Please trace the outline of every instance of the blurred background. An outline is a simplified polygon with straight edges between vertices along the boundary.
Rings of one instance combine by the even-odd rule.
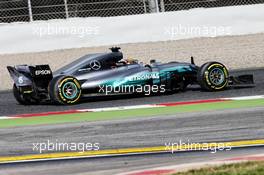
[[[130,15],[150,13],[157,13],[162,12],[173,11],[186,10],[194,8],[207,8],[228,6],[243,5],[263,3],[264,0],[0,0],[0,23],[5,23],[27,21],[58,19],[80,17],[104,17],[117,16]]]

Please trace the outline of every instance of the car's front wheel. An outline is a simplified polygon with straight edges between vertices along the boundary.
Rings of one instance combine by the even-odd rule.
[[[227,69],[222,63],[216,62],[209,62],[203,65],[202,65],[198,72],[197,78],[198,82],[202,88],[202,89],[210,91],[218,91],[222,90],[226,88],[228,84],[229,74]]]
[[[79,82],[76,78],[69,76],[60,76],[56,77],[50,82],[49,87],[49,94],[52,101],[58,104],[75,104],[80,100],[81,94],[81,86]]]

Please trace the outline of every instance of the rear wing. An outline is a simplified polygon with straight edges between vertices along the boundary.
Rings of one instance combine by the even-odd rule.
[[[13,66],[7,66],[7,68],[11,77],[16,85],[17,87],[22,86],[32,86],[34,82],[35,85],[43,87],[44,86],[48,86],[48,83],[52,80],[53,76],[52,72],[49,65],[38,65],[34,66],[22,65],[11,67]]]
[[[29,70],[31,74],[31,75],[34,79],[39,78],[44,79],[42,78],[50,79],[50,78],[52,79],[53,77],[52,72],[49,65],[37,65],[35,66],[29,66]]]

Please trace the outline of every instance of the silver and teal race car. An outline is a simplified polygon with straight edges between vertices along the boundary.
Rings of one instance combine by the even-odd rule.
[[[160,63],[152,59],[149,64],[140,63],[136,60],[128,59],[123,59],[123,55],[119,47],[113,47],[109,53],[99,53],[86,55],[52,73],[49,65],[38,65],[32,66],[28,65],[8,66],[7,68],[14,82],[13,89],[14,96],[19,103],[25,105],[35,104],[43,102],[52,102],[58,104],[77,104],[81,98],[90,95],[134,94],[135,93],[144,95],[159,94],[170,92],[184,91],[189,84],[199,84],[202,90],[211,91],[220,91],[225,89],[229,86],[254,84],[253,79],[253,75],[229,76],[229,71],[224,65],[218,62],[209,62],[199,67],[194,62],[193,57],[190,63],[178,62]]]

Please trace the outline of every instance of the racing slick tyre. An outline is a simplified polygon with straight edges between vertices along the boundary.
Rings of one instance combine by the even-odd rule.
[[[13,94],[17,102],[22,105],[32,105],[37,104],[39,103],[35,100],[29,97],[31,96],[24,94],[23,94],[15,84],[13,86]]]
[[[57,104],[75,104],[80,100],[81,94],[81,86],[79,82],[76,78],[69,76],[62,76],[64,75],[56,77],[50,82],[49,87],[49,95],[51,99],[51,101]]]
[[[219,91],[225,89],[228,84],[229,74],[227,68],[222,64],[218,62],[208,62],[201,66],[201,67],[198,72],[197,79],[202,89],[209,91]]]

